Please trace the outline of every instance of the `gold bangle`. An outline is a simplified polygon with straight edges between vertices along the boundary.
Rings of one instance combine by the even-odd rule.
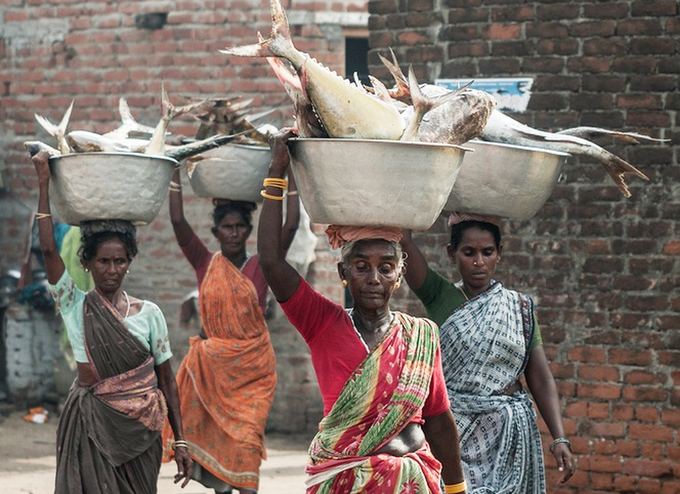
[[[283,201],[284,197],[283,195],[279,196],[272,195],[267,193],[266,190],[261,190],[260,194],[263,198],[278,201]]]
[[[461,482],[456,484],[446,485],[444,487],[444,492],[447,494],[458,494],[464,492],[467,488],[466,483],[467,482],[463,481]]]
[[[263,185],[265,188],[269,186],[280,188],[285,191],[288,187],[288,180],[283,178],[265,178],[263,182]]]
[[[289,196],[295,196],[299,195],[298,191],[296,190],[292,190],[294,191],[288,191],[287,194]]]
[[[38,220],[49,218],[52,216],[50,213],[46,213],[36,212],[35,215],[35,219]]]
[[[170,185],[169,183],[170,188],[181,188],[181,184],[173,181],[170,181]]]
[[[181,192],[181,188],[177,187],[174,187],[170,186],[169,189],[170,192]]]

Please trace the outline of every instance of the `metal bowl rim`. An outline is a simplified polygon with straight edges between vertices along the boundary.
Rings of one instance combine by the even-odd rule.
[[[412,145],[435,148],[450,148],[465,151],[470,150],[462,145],[436,143],[413,141],[388,140],[386,139],[364,139],[342,138],[304,138],[296,137],[289,139],[289,142],[338,142],[361,143],[383,143],[401,145]]]
[[[494,146],[499,147],[515,149],[525,151],[536,152],[540,152],[553,155],[564,157],[569,157],[572,155],[565,152],[548,149],[544,148],[503,143],[473,139],[473,140],[468,141],[463,145],[472,144],[477,145],[477,144]]]
[[[57,161],[63,158],[68,158],[76,156],[93,156],[95,155],[100,156],[104,155],[109,156],[124,157],[128,157],[132,156],[135,157],[150,158],[169,162],[177,167],[180,163],[173,158],[167,156],[130,152],[84,152],[82,153],[70,153],[52,157],[51,156],[49,161]]]

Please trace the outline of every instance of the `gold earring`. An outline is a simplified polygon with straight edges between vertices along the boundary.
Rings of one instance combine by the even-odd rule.
[[[345,288],[349,285],[348,284],[347,280],[343,279],[342,282],[341,281],[343,287]]]
[[[85,273],[86,272],[89,272],[89,268],[84,268]]]
[[[397,281],[395,285],[395,289],[396,289],[400,288],[401,284],[401,281]]]

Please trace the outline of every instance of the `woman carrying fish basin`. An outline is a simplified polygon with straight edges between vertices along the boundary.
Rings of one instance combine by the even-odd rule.
[[[89,493],[156,493],[162,453],[161,432],[166,415],[177,439],[175,454],[178,470],[175,482],[184,479],[183,488],[191,478],[192,463],[183,434],[176,385],[169,361],[171,353],[165,319],[156,304],[129,296],[121,287],[137,249],[134,225],[124,221],[89,221],[82,224],[80,258],[83,267],[92,275],[94,289],[86,293],[78,288],[66,269],[55,245],[48,194],[50,175],[47,152],[41,152],[33,158],[39,181],[39,203],[36,218],[50,289],[64,322],[77,364],[77,377],[70,390],[60,418],[57,433],[57,460],[55,490],[56,494]]]
[[[404,261],[398,241],[399,229],[329,227],[328,232],[333,247],[342,247],[342,261],[337,265],[340,279],[353,295],[354,307],[350,312],[316,292],[286,261],[281,243],[282,190],[268,185],[259,224],[258,249],[263,272],[284,312],[308,344],[324,404],[324,417],[309,450],[307,493],[333,493],[368,492],[372,493],[441,492],[441,479],[446,485],[446,492],[465,493],[455,422],[450,409],[443,378],[436,326],[430,321],[390,310],[390,297],[399,285],[404,268]],[[272,142],[272,160],[269,177],[275,180],[285,176],[290,163],[286,143],[291,133],[277,135]]]
[[[562,473],[561,482],[565,482],[574,474],[574,459],[563,426],[557,389],[546,358],[532,300],[528,296],[506,288],[494,278],[496,267],[501,258],[501,232],[493,219],[468,215],[452,215],[451,243],[447,247],[450,259],[455,263],[462,279],[460,283],[453,284],[431,269],[408,233],[401,241],[409,260],[409,268],[405,276],[407,282],[425,306],[429,317],[439,324],[443,367],[450,401],[461,433],[461,451],[465,474],[471,493],[542,494],[546,492],[545,472],[540,435],[533,406],[519,379],[524,376],[536,404],[554,439],[549,449]]]
[[[170,187],[169,203],[171,220],[178,244],[195,271],[199,287],[199,308],[202,330],[199,336],[190,337],[190,347],[177,372],[177,379],[185,433],[195,465],[193,478],[218,493],[229,492],[235,487],[242,493],[257,492],[260,462],[265,457],[264,432],[276,385],[275,356],[265,321],[266,300],[268,287],[259,265],[258,256],[247,256],[246,242],[252,231],[252,212],[257,207],[254,203],[216,199],[214,203],[212,235],[219,241],[220,251],[212,253],[195,233],[184,216],[179,171],[176,171]],[[288,214],[279,240],[284,256],[293,239],[299,220],[299,201],[292,182],[288,198]],[[168,424],[163,434],[167,461],[172,456],[173,432]]]

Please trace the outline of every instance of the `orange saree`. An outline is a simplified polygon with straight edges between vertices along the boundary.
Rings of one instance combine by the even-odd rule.
[[[180,406],[184,432],[193,460],[215,476],[233,487],[254,489],[258,487],[260,462],[265,457],[264,430],[273,399],[276,384],[275,357],[254,284],[218,251],[212,259],[200,288],[199,305],[201,320],[207,339],[191,337],[189,351],[179,367],[176,378],[180,397]],[[163,438],[166,460],[171,459],[173,435],[170,426],[166,422]]]

